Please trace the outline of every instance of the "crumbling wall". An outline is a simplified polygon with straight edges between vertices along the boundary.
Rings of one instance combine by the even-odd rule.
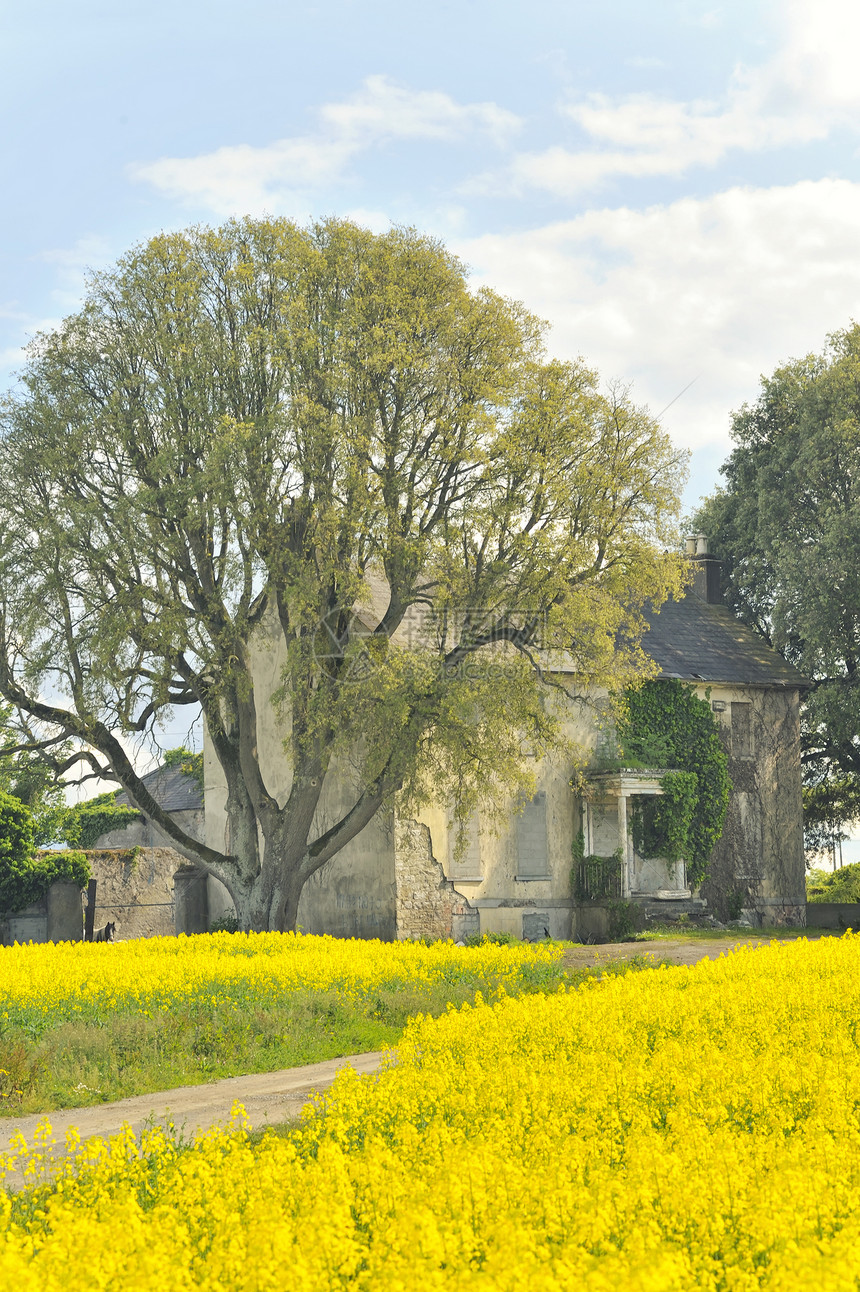
[[[443,868],[433,855],[429,828],[417,821],[398,818],[395,825],[396,929],[398,940],[462,938],[465,932],[477,931],[477,912],[470,912],[466,900],[454,890],[453,884],[445,878]]]

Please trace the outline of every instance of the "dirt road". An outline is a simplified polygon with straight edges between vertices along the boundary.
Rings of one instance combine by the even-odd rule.
[[[597,967],[611,960],[624,960],[644,956],[652,956],[657,961],[667,961],[672,964],[683,965],[692,965],[705,958],[714,959],[740,947],[747,946],[754,947],[766,945],[770,938],[752,934],[748,936],[730,935],[699,940],[665,938],[643,941],[567,948],[564,955],[564,963],[567,968]],[[830,935],[826,930],[804,930],[803,935],[812,939]]]

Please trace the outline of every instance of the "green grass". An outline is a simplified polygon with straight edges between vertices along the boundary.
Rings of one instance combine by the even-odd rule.
[[[791,940],[804,937],[826,935],[829,931],[800,927],[766,926],[759,928],[749,928],[745,926],[730,925],[723,929],[700,927],[693,923],[668,922],[663,924],[651,924],[646,932],[638,936],[647,940],[665,939],[691,941],[726,940],[746,941],[750,939],[761,940]]]

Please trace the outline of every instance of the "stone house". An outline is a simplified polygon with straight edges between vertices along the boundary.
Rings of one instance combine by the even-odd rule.
[[[299,924],[306,932],[368,938],[464,937],[472,933],[505,932],[520,938],[587,936],[595,932],[595,904],[575,891],[573,853],[582,831],[586,852],[622,855],[616,896],[643,906],[647,915],[669,918],[709,909],[722,919],[745,911],[754,923],[805,923],[805,893],[798,706],[806,681],[721,604],[719,562],[708,555],[705,539],[687,550],[696,568],[687,595],[650,615],[645,646],[664,678],[680,679],[709,700],[728,753],[732,790],[726,825],[701,893],[691,894],[682,865],[637,856],[628,823],[631,797],[660,792],[657,772],[593,774],[583,796],[571,791],[571,761],[561,754],[545,759],[536,769],[536,793],[527,803],[510,802],[501,831],[476,816],[465,825],[466,839],[458,841],[444,803],[423,811],[416,820],[380,815],[307,883],[300,905]],[[290,773],[274,708],[260,713],[259,751],[268,786],[282,802],[289,790]],[[217,762],[205,746],[205,839],[212,847],[226,847],[226,788]],[[256,684],[260,694],[270,694],[279,686],[282,658],[277,635],[262,633],[253,653]],[[586,708],[570,705],[567,733],[581,749],[596,751],[601,733]],[[352,802],[348,777],[331,778],[319,813],[330,820]]]

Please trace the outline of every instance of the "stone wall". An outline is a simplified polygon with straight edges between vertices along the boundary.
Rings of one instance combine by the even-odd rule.
[[[83,937],[83,895],[75,884],[59,882],[52,885],[42,899],[21,911],[0,916],[0,945],[8,946],[30,942],[36,943],[70,941],[80,941]]]
[[[809,902],[806,909],[806,925],[811,928],[838,930],[851,929],[855,931],[860,930],[860,903],[823,903]]]
[[[87,853],[93,878],[97,880],[95,919],[94,924],[96,931],[110,921],[117,925],[116,937],[123,940],[159,936],[172,936],[176,933],[174,878],[175,873],[188,864],[175,850],[166,847],[142,848],[127,850],[94,850]]]
[[[709,691],[711,701],[719,703],[720,734],[727,752],[732,790],[723,834],[710,857],[708,877],[700,890],[718,919],[731,920],[742,914],[754,924],[804,925],[806,912],[805,863],[803,844],[799,718],[799,693],[795,690],[713,687]],[[743,726],[737,725],[738,710],[743,717]]]
[[[106,831],[95,840],[94,850],[114,850],[131,848],[138,846],[149,848],[173,848],[173,840],[148,818],[144,817],[125,826]],[[196,810],[176,811],[171,814],[177,825],[188,835],[195,840],[202,841],[205,833],[205,822],[203,809]]]
[[[462,938],[468,921],[468,903],[455,891],[452,883],[445,878],[443,866],[433,857],[429,827],[413,820],[398,819],[395,826],[395,867],[397,940]],[[477,931],[476,912],[474,922]]]

